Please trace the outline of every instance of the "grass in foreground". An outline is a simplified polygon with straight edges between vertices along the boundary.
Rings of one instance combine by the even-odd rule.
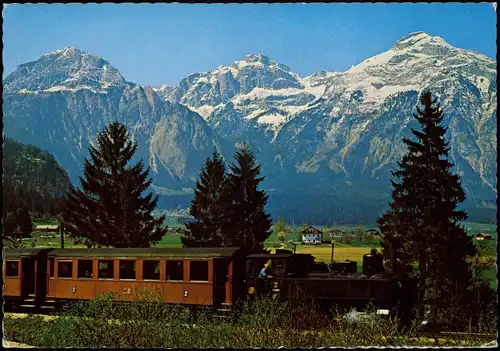
[[[216,348],[227,347],[238,348],[259,347],[274,348],[279,347],[294,348],[317,347],[402,346],[478,346],[492,340],[473,338],[463,341],[448,339],[437,340],[417,338],[417,328],[412,327],[399,331],[396,319],[369,313],[364,319],[352,319],[335,312],[327,318],[309,305],[305,304],[293,307],[288,304],[265,299],[244,306],[241,312],[228,321],[222,321],[209,310],[201,310],[194,320],[185,307],[162,304],[154,297],[143,297],[126,304],[114,304],[110,294],[89,301],[77,303],[59,318],[48,319],[38,316],[31,316],[24,318],[14,318],[7,315],[4,321],[6,339],[40,347],[77,347],[178,348]]]

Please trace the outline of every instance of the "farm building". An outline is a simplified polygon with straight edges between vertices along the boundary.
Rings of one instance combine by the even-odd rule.
[[[301,231],[302,238],[302,242],[305,243],[322,243],[323,239],[323,232],[315,227],[310,226],[305,229]]]
[[[327,233],[329,233],[331,237],[342,237],[346,234],[345,231],[338,229],[334,228]]]
[[[480,233],[475,235],[476,240],[491,240],[492,238],[493,237],[489,234],[486,234]]]
[[[54,232],[58,232],[60,227],[58,226],[60,225],[37,225],[36,227],[36,231]]]

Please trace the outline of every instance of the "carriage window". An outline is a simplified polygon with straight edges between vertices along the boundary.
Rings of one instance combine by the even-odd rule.
[[[50,277],[53,278],[54,276],[55,265],[54,258],[49,258],[49,263]]]
[[[113,279],[114,275],[113,271],[114,265],[114,261],[110,260],[100,260],[98,263],[98,278],[101,279]]]
[[[183,276],[183,261],[167,261],[166,264],[166,280],[177,280],[181,281],[184,279]]]
[[[72,274],[73,262],[71,261],[58,261],[58,278],[72,278]]]
[[[78,268],[77,266],[78,272],[78,278],[84,278],[88,279],[92,278],[93,270],[93,261],[91,260],[78,260]]]
[[[136,262],[132,260],[121,260],[120,263],[119,278],[122,279],[136,279]]]
[[[160,262],[158,261],[146,260],[148,261],[143,261],[143,279],[146,280],[159,280],[160,278]]]
[[[190,280],[193,281],[208,281],[208,261],[191,261],[190,264]]]
[[[6,264],[6,277],[19,277],[19,262],[17,261],[7,261]]]

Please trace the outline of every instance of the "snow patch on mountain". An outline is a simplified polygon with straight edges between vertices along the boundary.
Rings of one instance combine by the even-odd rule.
[[[278,125],[282,123],[284,120],[284,116],[280,114],[265,114],[258,117],[257,123],[262,124]]]
[[[206,120],[208,120],[211,114],[216,107],[215,106],[207,105],[203,105],[199,107],[195,107],[187,105],[185,106],[187,107],[192,111],[199,114],[201,116]]]

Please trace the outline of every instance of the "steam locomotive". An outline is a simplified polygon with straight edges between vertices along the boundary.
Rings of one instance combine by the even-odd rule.
[[[3,294],[6,305],[14,308],[22,306],[38,309],[51,308],[79,299],[89,299],[111,292],[115,292],[118,299],[130,300],[144,292],[154,292],[166,303],[194,306],[212,306],[220,310],[230,310],[240,301],[265,295],[295,303],[300,301],[309,300],[325,308],[335,306],[342,309],[356,308],[360,311],[370,303],[380,309],[393,310],[397,307],[400,312],[406,313],[411,307],[416,290],[415,281],[404,276],[384,269],[383,256],[373,249],[363,257],[362,272],[357,272],[357,262],[351,261],[339,262],[333,260],[333,248],[332,244],[332,261],[329,265],[315,262],[312,255],[277,249],[275,253],[248,254],[238,248],[186,248],[64,249],[5,249],[3,267],[4,290]],[[264,278],[259,278],[259,273],[267,262],[271,264],[269,274]]]

